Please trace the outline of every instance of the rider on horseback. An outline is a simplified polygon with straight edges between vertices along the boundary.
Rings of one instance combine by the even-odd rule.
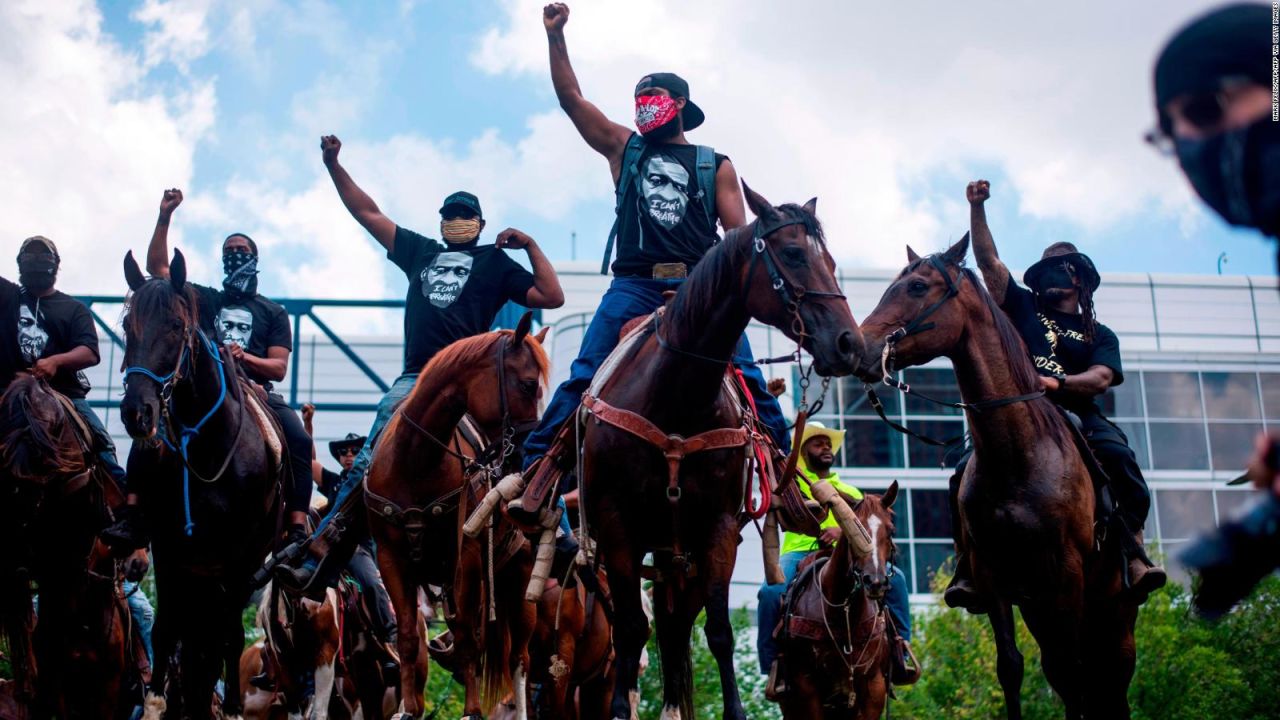
[[[608,119],[596,106],[583,97],[568,56],[563,29],[570,11],[562,2],[544,7],[544,21],[550,48],[552,81],[560,103],[585,141],[608,160],[618,194],[616,233],[619,255],[612,265],[614,278],[592,318],[568,378],[554,393],[540,424],[524,443],[524,475],[528,484],[522,496],[509,502],[508,514],[526,527],[540,525],[548,498],[556,494],[554,473],[547,473],[545,481],[531,481],[545,456],[551,455],[557,471],[565,471],[573,464],[572,452],[554,442],[568,418],[572,417],[598,368],[617,345],[622,327],[630,320],[653,312],[664,304],[664,292],[676,290],[703,255],[717,242],[716,219],[727,230],[746,224],[742,192],[731,160],[705,147],[690,145],[683,134],[704,122],[704,112],[689,100],[689,84],[672,73],[655,73],[641,78],[634,91],[637,133]],[[755,364],[745,335],[734,358],[748,381],[760,417],[782,451],[790,448],[778,400],[767,392],[763,375]],[[613,255],[611,234],[606,266]]]
[[[1142,531],[1150,506],[1150,494],[1137,461],[1122,430],[1103,415],[1097,399],[1111,387],[1124,382],[1119,345],[1115,332],[1097,322],[1092,296],[1102,281],[1091,260],[1066,241],[1048,246],[1040,261],[1027,270],[1023,278],[1029,289],[1017,285],[1000,259],[986,220],[984,204],[991,194],[988,181],[970,182],[965,193],[970,203],[973,249],[989,292],[1013,322],[1031,355],[1046,394],[1076,421],[1108,481],[1119,517],[1136,541],[1127,552],[1130,591],[1140,600],[1166,583],[1165,570],[1152,564],[1142,551]],[[950,480],[950,493],[957,548],[956,573],[944,597],[949,606],[979,611],[985,604],[972,585],[956,512],[956,499],[967,456]]]
[[[785,579],[783,583],[761,585],[758,595],[758,629],[757,645],[761,672],[780,680],[784,675],[774,666],[781,661],[777,654],[777,642],[773,631],[778,623],[783,594],[794,579],[801,562],[813,553],[834,547],[842,532],[833,513],[821,523],[822,534],[816,538],[796,532],[786,532],[782,543],[780,563]],[[808,499],[812,498],[810,484],[825,478],[834,488],[855,501],[860,501],[864,495],[857,487],[843,483],[832,469],[835,459],[835,449],[843,446],[845,431],[825,428],[819,421],[807,421],[803,432],[796,481],[802,494]],[[897,653],[893,667],[906,669],[906,650],[911,637],[911,619],[906,579],[899,569],[893,567],[885,599],[893,621],[888,627],[901,638],[903,647],[893,647]],[[895,673],[894,684],[915,680],[907,673]],[[782,693],[785,689],[775,685],[775,692]]]
[[[284,379],[292,346],[292,336],[287,313],[282,306],[257,293],[258,249],[253,240],[243,233],[233,233],[224,240],[222,251],[225,276],[222,289],[196,285],[200,320],[205,332],[225,345],[249,379],[261,386],[266,393],[267,403],[282,428],[289,458],[290,475],[285,504],[289,517],[288,538],[294,540],[305,537],[305,526],[311,491],[311,441],[297,415],[280,394],[272,392],[272,383]],[[184,199],[181,190],[171,189],[164,192],[156,226],[148,249],[147,270],[154,277],[169,278],[168,228],[173,212]],[[126,510],[115,524],[105,529],[102,534],[104,541],[117,548],[131,549],[146,546],[148,537],[140,511],[138,488],[131,488],[127,500]]]
[[[553,267],[532,237],[511,227],[498,234],[495,245],[478,245],[485,223],[477,197],[467,192],[455,192],[446,198],[440,209],[440,229],[445,245],[394,224],[353,180],[337,159],[342,144],[335,136],[324,136],[321,143],[323,159],[343,203],[359,223],[387,250],[388,258],[405,272],[410,282],[406,300],[404,369],[380,402],[369,436],[345,476],[332,507],[307,545],[307,554],[292,564],[278,566],[278,576],[284,585],[320,593],[346,564],[357,546],[369,537],[363,491],[359,491],[379,436],[401,402],[407,397],[428,361],[441,349],[458,340],[488,331],[505,302],[511,301],[532,308],[558,308],[565,300]],[[526,249],[534,272],[522,269],[502,249]]]
[[[0,360],[0,394],[5,390],[18,372],[28,372],[47,381],[52,388],[68,398],[93,434],[99,458],[122,489],[125,483],[125,471],[117,461],[114,443],[86,398],[90,386],[82,371],[100,363],[98,338],[92,317],[86,305],[72,297],[54,289],[60,258],[54,243],[41,235],[23,240],[18,255],[19,285],[0,277],[0,317],[7,318],[16,335],[0,335]]]

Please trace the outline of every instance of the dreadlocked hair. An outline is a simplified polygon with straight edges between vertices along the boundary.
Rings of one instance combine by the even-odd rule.
[[[1093,299],[1094,289],[1086,282],[1080,286],[1078,290],[1079,304],[1082,316],[1083,334],[1088,342],[1092,342],[1096,338],[1097,322],[1095,305]]]

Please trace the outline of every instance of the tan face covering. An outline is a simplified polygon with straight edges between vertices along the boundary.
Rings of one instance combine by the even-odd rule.
[[[442,220],[440,227],[442,236],[445,241],[451,243],[464,243],[474,241],[479,235],[481,221],[477,218],[465,219]]]

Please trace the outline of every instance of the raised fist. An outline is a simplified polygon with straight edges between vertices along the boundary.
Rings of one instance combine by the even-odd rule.
[[[160,207],[161,214],[166,215],[171,215],[174,210],[180,205],[183,200],[183,194],[181,190],[176,188],[164,190]]]
[[[341,148],[341,142],[335,135],[329,135],[321,137],[321,146],[324,163],[328,166],[336,162]]]
[[[523,249],[533,242],[531,237],[519,230],[512,228],[507,228],[498,234],[495,243],[498,248]]]
[[[309,403],[304,403],[301,408],[301,412],[300,413],[304,423],[311,423],[314,417],[316,410],[315,404]]]
[[[569,7],[563,3],[552,3],[545,6],[543,12],[544,26],[548,32],[562,30],[569,17]]]
[[[981,204],[990,198],[990,185],[989,181],[983,180],[968,183],[966,190],[966,197],[970,204]]]

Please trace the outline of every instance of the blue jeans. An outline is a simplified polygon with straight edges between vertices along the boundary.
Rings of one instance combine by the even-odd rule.
[[[72,403],[95,437],[100,459],[123,492],[127,491],[126,484],[126,473],[124,469],[118,462],[114,443],[101,420],[85,398],[71,399]]]
[[[762,585],[758,593],[758,620],[757,647],[761,673],[768,674],[777,654],[776,641],[773,636],[774,629],[779,621],[782,610],[782,596],[794,578],[799,564],[810,553],[804,552],[790,552],[781,556],[780,565],[785,579],[783,583]],[[907,586],[904,574],[890,563],[890,585],[885,597],[887,606],[901,637],[908,642],[911,638],[911,619]]]
[[[127,581],[123,584],[123,590],[126,595],[131,615],[139,630],[144,646],[148,660],[154,667],[154,660],[152,650],[152,631],[154,623],[154,610],[149,599],[143,590],[135,582]]]
[[[617,345],[622,327],[634,318],[652,313],[664,304],[663,292],[677,290],[684,280],[678,279],[663,280],[615,276],[603,297],[584,335],[578,356],[571,365],[569,378],[557,388],[538,426],[524,442],[524,465],[525,469],[546,453],[562,425],[573,415],[596,372]],[[755,402],[760,420],[765,424],[779,448],[786,452],[790,451],[790,440],[786,431],[787,424],[777,399],[768,393],[766,380],[755,362],[745,334],[735,350],[734,362],[742,371]]]

